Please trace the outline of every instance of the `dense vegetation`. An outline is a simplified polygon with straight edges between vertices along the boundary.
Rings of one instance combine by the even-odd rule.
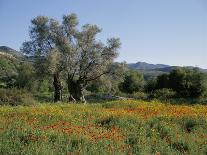
[[[20,154],[24,155],[35,154],[50,154],[54,155],[65,154],[91,154],[95,155],[100,154],[194,154],[198,155],[207,153],[207,111],[206,107],[201,105],[187,106],[182,106],[163,104],[156,102],[148,102],[127,100],[129,101],[116,101],[97,104],[80,105],[76,104],[44,104],[33,107],[11,107],[5,106],[0,109],[0,142],[0,154]]]

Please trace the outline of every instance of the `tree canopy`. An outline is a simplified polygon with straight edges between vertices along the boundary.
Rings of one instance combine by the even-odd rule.
[[[23,43],[22,47],[22,51],[25,53],[36,57],[36,67],[38,71],[43,74],[46,72],[54,76],[55,97],[57,101],[60,100],[60,96],[62,87],[60,80],[60,74],[63,74],[67,79],[68,90],[70,94],[70,100],[76,101],[85,101],[83,91],[90,82],[97,79],[106,74],[111,74],[114,70],[113,61],[118,55],[118,50],[121,44],[119,38],[113,38],[107,39],[106,44],[96,39],[97,34],[101,32],[101,30],[98,26],[94,25],[87,24],[82,26],[81,30],[78,29],[78,20],[76,14],[70,14],[68,15],[64,15],[61,23],[52,18],[50,18],[43,16],[39,16],[35,18],[31,21],[32,24],[29,31],[30,35],[30,40]]]

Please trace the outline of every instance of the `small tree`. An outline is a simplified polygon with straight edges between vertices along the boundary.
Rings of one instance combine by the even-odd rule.
[[[157,88],[157,78],[152,78],[148,80],[147,79],[145,86],[145,91],[148,93],[150,93],[157,89],[156,86]]]
[[[162,74],[158,76],[157,79],[156,89],[167,88],[169,88],[169,75],[167,74]]]
[[[207,90],[207,75],[201,72],[197,69],[179,68],[178,68],[173,70],[168,74],[164,74],[157,77],[156,85],[154,89],[156,90],[157,89],[167,88],[171,89],[176,92],[178,96],[183,97],[200,97],[205,95]]]
[[[126,93],[133,93],[139,91],[141,91],[144,87],[144,80],[143,75],[137,72],[138,71],[134,71],[130,70],[132,71],[128,71],[123,82],[120,85],[120,90]]]
[[[196,69],[178,68],[180,69],[173,70],[169,75],[169,86],[181,96],[184,97],[199,97],[203,96],[206,92],[207,90],[206,83],[207,81],[206,74],[203,73]]]
[[[33,66],[29,63],[20,63],[20,64],[17,68],[17,74],[15,84],[16,87],[22,89],[20,88],[31,90],[32,88],[34,74],[34,70]]]

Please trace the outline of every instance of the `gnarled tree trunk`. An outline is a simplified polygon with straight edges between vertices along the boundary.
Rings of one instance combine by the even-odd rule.
[[[73,80],[70,80],[69,78],[68,83],[68,90],[70,94],[69,95],[69,101],[78,102],[86,103],[86,102],[83,91],[84,91],[84,87],[82,81],[78,80],[77,81]]]
[[[57,102],[62,100],[62,87],[59,75],[59,73],[56,73],[53,75],[54,81],[53,80],[54,90],[55,88],[54,93],[54,102]]]

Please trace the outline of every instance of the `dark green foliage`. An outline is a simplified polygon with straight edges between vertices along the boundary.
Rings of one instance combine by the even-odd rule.
[[[206,84],[206,75],[196,70],[184,69],[178,69],[173,71],[172,71],[169,76],[169,86],[174,90],[181,96],[186,97],[200,97],[204,95],[205,95],[207,89]]]
[[[33,66],[29,63],[21,63],[17,69],[17,72],[18,74],[16,78],[15,86],[20,89],[26,89],[31,90],[33,88],[32,84],[33,86],[34,76],[34,70]]]
[[[39,90],[37,90],[41,93],[44,93],[49,92],[49,86],[50,88],[49,83],[50,82],[46,79],[41,81],[40,82]]]
[[[173,70],[168,74],[164,74],[157,77],[157,80],[155,85],[153,82],[149,83],[146,89],[148,92],[151,91],[158,89],[167,88],[171,89],[176,92],[178,97],[187,97],[194,98],[203,97],[206,95],[207,89],[207,76],[206,74],[199,71],[200,70],[192,69],[182,68],[178,68],[174,70]]]
[[[143,75],[137,72],[138,71],[131,71],[133,70],[127,72],[124,80],[120,85],[120,89],[121,91],[127,93],[131,93],[129,94],[143,90],[144,86],[144,80]]]
[[[146,82],[145,87],[145,91],[148,93],[153,92],[156,88],[157,83],[157,79],[156,78],[152,78],[147,81]]]
[[[156,88],[159,89],[164,88],[168,88],[169,86],[169,78],[168,74],[161,74],[163,75],[159,75],[157,78],[157,83]]]
[[[16,69],[18,65],[17,59],[16,61],[11,55],[11,57],[8,55],[1,55],[0,53],[0,87],[3,88],[10,88],[14,87],[15,79],[15,78],[17,74],[17,69]]]

